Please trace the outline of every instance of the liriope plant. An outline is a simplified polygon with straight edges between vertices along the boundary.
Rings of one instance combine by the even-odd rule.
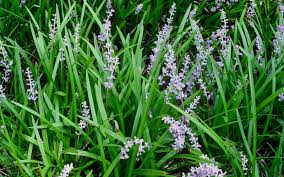
[[[215,33],[204,35],[204,30],[198,21],[198,8],[189,4],[180,22],[175,22],[177,5],[173,3],[169,10],[167,19],[154,39],[147,39],[144,21],[149,11],[138,12],[141,6],[133,14],[140,18],[135,28],[126,34],[111,23],[116,11],[114,4],[111,0],[105,0],[96,10],[84,0],[80,16],[76,16],[76,3],[69,5],[65,14],[57,5],[49,23],[49,34],[42,29],[28,8],[25,9],[32,19],[29,23],[34,49],[30,51],[23,49],[16,41],[7,37],[0,41],[1,63],[1,83],[0,87],[1,113],[1,144],[0,164],[3,168],[3,175],[22,176],[241,176],[281,175],[283,142],[284,131],[281,119],[281,101],[283,101],[283,46],[283,4],[279,4],[279,21],[270,44],[265,44],[256,11],[252,14],[254,5],[244,10],[241,18],[232,23],[224,10],[220,10],[221,25]],[[150,47],[143,43],[148,40],[156,41]],[[245,19],[248,12],[252,15]],[[91,23],[84,18],[91,18]],[[268,47],[275,47],[271,52]]]

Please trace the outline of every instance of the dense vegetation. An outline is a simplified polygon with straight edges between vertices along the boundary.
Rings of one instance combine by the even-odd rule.
[[[125,177],[138,176],[181,176],[185,177],[228,176],[272,176],[279,177],[284,174],[284,103],[284,5],[282,1],[259,0],[195,0],[140,0],[108,0],[98,1],[84,0],[72,1],[0,0],[0,176],[105,176]]]

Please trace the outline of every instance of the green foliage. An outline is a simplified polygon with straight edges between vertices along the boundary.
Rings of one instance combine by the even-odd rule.
[[[119,0],[113,1],[115,12],[112,21],[112,35],[109,41],[117,47],[113,54],[119,57],[119,65],[115,72],[114,86],[110,89],[104,88],[104,83],[109,74],[106,70],[105,44],[97,39],[98,34],[104,30],[105,7],[106,1],[28,1],[25,6],[19,7],[19,1],[0,0],[0,38],[8,53],[8,58],[13,61],[10,83],[0,82],[4,86],[7,99],[0,99],[0,174],[6,176],[59,176],[65,164],[73,163],[74,167],[70,176],[129,176],[179,176],[205,160],[199,157],[203,153],[215,159],[219,167],[230,176],[245,176],[240,155],[241,150],[248,156],[248,176],[280,176],[283,172],[284,122],[283,102],[278,101],[278,96],[284,92],[284,70],[283,49],[278,56],[273,52],[273,40],[276,35],[277,26],[280,22],[277,3],[264,0],[262,5],[258,4],[252,25],[246,19],[247,2],[242,1],[230,6],[223,5],[228,17],[231,28],[228,33],[231,39],[226,49],[227,53],[226,57],[220,57],[220,45],[218,41],[212,43],[214,50],[208,57],[206,84],[212,95],[212,99],[203,98],[193,114],[185,111],[196,96],[203,96],[203,90],[198,87],[194,88],[189,97],[182,101],[166,101],[164,87],[159,85],[158,77],[164,65],[164,57],[168,50],[166,44],[171,43],[177,59],[177,67],[181,69],[186,53],[192,58],[191,68],[186,74],[187,79],[191,78],[196,67],[194,62],[196,54],[193,26],[192,10],[197,10],[194,18],[198,21],[204,40],[221,26],[219,11],[209,12],[215,1],[192,1],[176,0],[177,10],[173,24],[173,28],[164,41],[153,70],[148,74],[146,70],[149,63],[149,57],[157,39],[156,35],[166,21],[166,16],[173,1],[157,0],[153,1],[145,0],[140,2]],[[202,152],[194,149],[187,143],[183,150],[175,151],[172,147],[173,138],[161,118],[168,115],[177,118],[184,116],[190,121],[190,126],[199,138]],[[142,138],[152,146],[137,160],[138,147],[130,149],[128,160],[121,159],[121,149],[129,138]],[[38,98],[35,102],[28,99],[25,70],[30,67],[38,92]],[[74,33],[76,24],[80,25],[80,44],[78,53],[74,51],[75,39]],[[257,36],[261,38],[263,66],[258,63],[256,41]],[[53,39],[48,39],[54,13],[56,18],[57,31]],[[85,101],[89,104],[90,118],[82,116],[81,103]],[[135,8],[140,3],[145,4],[141,13],[135,16]],[[88,125],[86,129],[79,128],[80,119],[86,121]],[[217,65],[222,60],[224,67]],[[3,76],[3,66],[1,65],[1,76]],[[239,50],[243,55],[238,55]]]

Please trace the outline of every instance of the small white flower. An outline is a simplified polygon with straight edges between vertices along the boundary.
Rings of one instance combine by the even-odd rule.
[[[5,99],[6,97],[5,93],[5,89],[4,89],[3,85],[0,84],[0,102],[1,100],[1,99]]]
[[[4,73],[2,77],[2,79],[5,81],[3,82],[8,82],[10,80],[11,76],[11,71],[12,73],[11,67],[13,63],[13,61],[8,59],[8,54],[1,40],[0,41],[0,51],[2,54],[3,58],[0,62],[0,64],[4,67],[3,71],[4,69]]]
[[[278,95],[278,101],[280,102],[284,101],[284,92]]]
[[[53,14],[53,18],[50,20],[52,20],[50,28],[49,37],[49,38],[51,41],[54,37],[57,31],[57,19],[56,14]]]
[[[143,4],[142,3],[138,5],[137,6],[135,11],[135,15],[139,14],[143,8]]]
[[[150,145],[142,139],[140,139],[136,137],[133,138],[135,139],[132,139],[128,140],[125,144],[124,142],[124,147],[121,148],[121,154],[120,158],[123,159],[128,159],[129,157],[128,153],[130,149],[131,148],[135,145],[138,145],[138,151],[136,159],[139,160],[139,158],[148,148],[148,150],[150,149]]]
[[[247,175],[248,169],[247,165],[248,161],[248,160],[245,154],[243,153],[245,152],[240,152],[241,156],[241,161],[244,173],[244,175]]]
[[[36,101],[38,97],[38,92],[36,88],[35,81],[34,81],[32,73],[29,68],[27,68],[25,73],[27,78],[27,80],[26,78],[27,82],[26,84],[28,88],[27,91],[28,95],[28,99],[34,101]]]
[[[63,172],[61,172],[59,177],[68,177],[70,173],[74,167],[73,168],[73,163],[69,164],[64,165],[64,167],[62,171]]]
[[[77,54],[79,52],[80,40],[80,24],[78,23],[75,28],[74,37],[75,41],[74,42],[74,50]]]

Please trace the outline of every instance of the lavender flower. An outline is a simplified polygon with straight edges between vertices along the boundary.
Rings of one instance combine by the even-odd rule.
[[[261,39],[258,35],[256,38],[256,42],[257,52],[256,50],[257,54],[257,59],[260,66],[264,65],[263,64],[263,60],[262,57],[263,51],[262,46]]]
[[[284,45],[284,41],[283,37],[284,31],[284,17],[283,19],[284,13],[284,6],[282,2],[280,0],[278,3],[279,5],[279,9],[281,13],[280,16],[280,21],[278,26],[277,27],[276,35],[274,41],[273,39],[274,52],[278,55],[280,55],[282,49]]]
[[[27,91],[28,95],[28,99],[34,101],[36,101],[38,97],[38,92],[36,88],[35,81],[34,81],[32,73],[29,68],[27,68],[25,73],[27,78],[27,82],[26,84],[28,88]]]
[[[278,95],[278,101],[280,102],[284,101],[284,92]]]
[[[162,46],[161,46],[164,41],[166,36],[167,36],[170,31],[172,27],[171,25],[172,25],[174,13],[176,12],[176,5],[177,4],[173,3],[169,12],[170,15],[169,16],[167,19],[167,23],[163,26],[161,31],[159,31],[157,37],[157,41],[154,42],[156,45],[154,49],[152,50],[152,54],[150,56],[150,64],[147,69],[148,73],[150,73],[150,72],[153,67],[155,63]]]
[[[134,145],[138,145],[138,147],[137,160],[139,160],[139,158],[142,154],[146,152],[147,148],[149,151],[150,147],[149,144],[142,139],[140,139],[136,137],[133,138],[135,139],[132,139],[128,140],[125,144],[124,142],[124,147],[121,148],[121,157],[119,158],[124,159],[128,159],[129,157],[128,153],[130,150]]]
[[[228,5],[232,5],[234,3],[238,2],[238,0],[215,0],[215,4],[211,7],[210,11],[212,12],[216,12],[217,10],[221,8],[223,2],[224,2]]]
[[[86,119],[89,119],[90,117],[90,111],[89,106],[88,106],[86,101],[82,102],[81,108],[82,110],[82,117]],[[87,127],[88,123],[84,120],[80,120],[80,123],[79,121],[78,125],[80,129],[85,129]],[[79,135],[80,135],[80,132],[76,133]]]
[[[174,52],[170,44],[168,44],[168,51],[165,55],[165,65],[162,69],[162,76],[161,74],[158,78],[160,82],[159,84],[162,85],[166,84],[165,83],[165,81],[163,80],[165,77],[169,77],[170,78],[174,76],[177,66],[176,68],[176,62],[175,64],[176,60],[174,54]]]
[[[243,152],[239,153],[241,154],[241,161],[243,169],[244,175],[247,175],[248,169],[247,165],[248,161],[247,157],[246,156]]]
[[[82,116],[87,119],[90,118],[90,111],[89,106],[88,106],[86,101],[82,102],[82,107],[81,105],[82,109]]]
[[[135,15],[139,14],[143,8],[143,4],[142,3],[138,5],[137,6],[135,10]]]
[[[11,76],[11,71],[12,73],[11,67],[13,63],[13,61],[12,60],[8,60],[8,55],[6,50],[1,40],[0,41],[0,51],[2,54],[3,58],[0,62],[1,66],[2,64],[4,68],[3,71],[4,69],[4,75],[3,73],[2,79],[6,82],[8,82],[10,80]]]
[[[167,88],[165,92],[167,102],[169,99],[169,94],[172,93],[175,95],[177,100],[181,100],[186,98],[188,95],[185,90],[186,86],[186,85],[183,81],[186,73],[187,73],[189,67],[190,59],[189,55],[186,55],[184,62],[183,67],[180,72],[181,73],[175,74],[179,71],[177,71],[176,60],[174,54],[174,52],[171,46],[172,45],[168,45],[168,51],[165,55],[165,65],[162,69],[162,74],[158,77],[160,86],[161,85],[166,85],[166,83],[165,79],[169,78],[170,82],[168,83]]]
[[[110,20],[113,15],[113,14],[115,11],[112,6],[112,4],[111,0],[108,0],[107,3],[107,9],[106,14],[107,12],[107,16],[104,20],[104,25],[103,23],[104,31],[99,34],[98,39],[103,42],[106,42],[107,39],[111,37],[111,22]]]
[[[193,99],[193,103],[192,101],[189,106],[186,110],[187,113],[191,113],[194,112],[194,111],[199,103],[201,97],[200,96],[196,96],[194,100]]]
[[[189,122],[187,118],[186,117],[182,117],[180,120],[176,120],[172,117],[167,116],[162,118],[162,119],[166,124],[170,125],[169,130],[169,131],[174,139],[174,143],[172,145],[173,149],[177,151],[184,149],[186,137],[188,137],[191,144],[191,146],[193,149],[200,150],[201,145],[198,142],[198,137],[193,133],[191,128],[188,125]]]
[[[49,35],[49,39],[52,40],[53,40],[54,37],[57,31],[57,18],[56,14],[53,14],[53,16],[50,29]]]
[[[113,85],[113,81],[115,78],[114,73],[115,75],[115,70],[117,66],[119,63],[119,59],[118,57],[114,55],[114,50],[112,48],[112,44],[110,41],[106,43],[105,47],[106,51],[104,52],[104,56],[106,60],[105,71],[107,71],[108,75],[107,77],[107,81],[105,82],[104,83],[105,88],[110,89]]]
[[[74,42],[74,50],[77,54],[79,52],[80,38],[80,24],[78,23],[75,28],[74,37],[75,41]]]
[[[255,0],[250,0],[249,7],[247,11],[247,17],[250,24],[252,24],[252,21],[255,15],[256,15],[256,10],[255,12],[256,6]]]
[[[69,164],[64,165],[64,167],[62,171],[59,176],[60,177],[68,177],[70,173],[74,167],[73,168],[73,163]]]
[[[187,174],[182,173],[182,177],[225,177],[226,173],[223,172],[221,168],[220,170],[215,164],[211,163],[200,163],[198,167],[191,167],[190,172]]]
[[[209,90],[208,92],[206,87],[205,84],[202,79],[198,79],[198,83],[200,84],[200,87],[203,91],[204,96],[207,98],[208,101],[211,97],[212,93],[209,92]]]
[[[0,101],[2,99],[6,99],[5,90],[5,89],[1,83],[0,86]]]
[[[216,34],[214,31],[211,36],[214,41],[219,40],[221,45],[221,52],[223,57],[226,58],[227,54],[227,49],[229,41],[229,38],[227,37],[228,27],[228,19],[227,19],[225,11],[222,8],[221,11],[220,9],[221,13],[221,14],[220,18],[222,22],[222,24],[221,28],[216,31]],[[220,58],[222,58],[221,56]]]

